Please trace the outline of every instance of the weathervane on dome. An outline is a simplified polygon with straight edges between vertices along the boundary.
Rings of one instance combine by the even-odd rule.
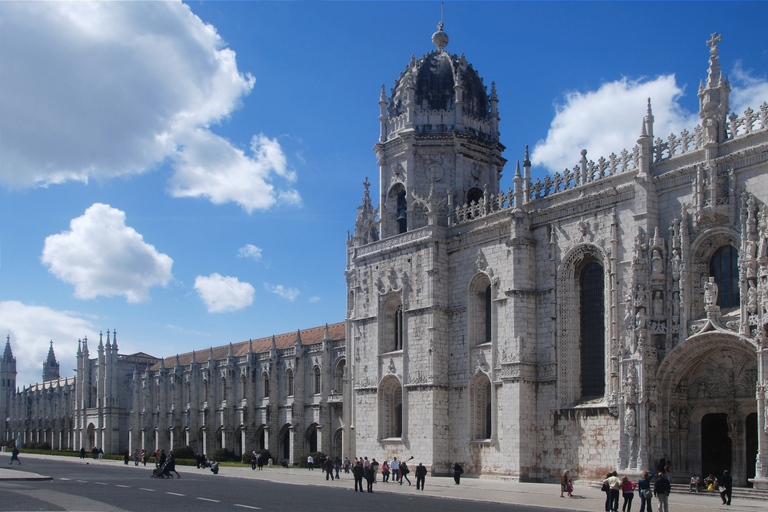
[[[438,49],[442,51],[449,42],[449,38],[447,34],[443,30],[444,23],[443,22],[443,14],[444,4],[445,3],[441,2],[441,20],[438,24],[438,31],[432,35],[432,42]]]

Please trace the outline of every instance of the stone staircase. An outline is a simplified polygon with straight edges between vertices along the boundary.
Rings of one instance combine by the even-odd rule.
[[[768,501],[768,490],[760,490],[744,487],[733,487],[732,500],[747,499],[763,500]],[[672,492],[676,494],[689,493],[690,484],[680,484],[672,483]],[[719,491],[702,491],[698,494],[709,495],[714,499],[720,500]]]

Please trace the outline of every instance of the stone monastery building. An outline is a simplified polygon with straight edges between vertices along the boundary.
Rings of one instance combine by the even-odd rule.
[[[102,446],[108,451],[188,445],[197,451],[268,449],[278,460],[296,464],[305,453],[316,450],[342,456],[414,457],[440,475],[458,460],[471,475],[503,475],[522,480],[555,480],[566,467],[579,478],[596,479],[613,469],[632,474],[670,459],[678,474],[732,472],[737,484],[768,488],[768,205],[768,104],[739,114],[729,112],[729,82],[720,71],[717,33],[709,41],[709,67],[699,89],[701,124],[675,135],[655,134],[651,98],[634,147],[591,161],[584,150],[575,168],[532,181],[529,154],[514,168],[513,189],[500,190],[499,181],[506,164],[499,138],[498,98],[464,56],[450,55],[442,23],[432,39],[437,49],[408,63],[389,94],[380,91],[380,137],[374,148],[379,166],[378,197],[374,201],[367,178],[353,233],[346,242],[347,322],[165,358],[119,354],[116,333],[100,339],[94,359],[82,340],[76,377],[59,378],[52,349],[40,384],[17,391],[10,341],[2,360],[2,437],[46,441],[59,448]]]

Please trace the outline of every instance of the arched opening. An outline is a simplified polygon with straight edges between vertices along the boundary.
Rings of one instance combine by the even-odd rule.
[[[286,463],[290,464],[291,460],[290,454],[291,450],[291,443],[290,428],[287,424],[283,429],[280,437],[282,452],[282,458]]]
[[[334,377],[333,390],[334,394],[341,394],[343,391],[343,384],[345,373],[346,367],[346,363],[345,359],[340,359],[336,365],[334,373]]]
[[[470,420],[471,438],[475,440],[482,440],[491,439],[493,422],[492,415],[492,388],[490,380],[486,374],[479,372],[472,380],[470,385],[471,415]]]
[[[399,380],[393,376],[389,376],[384,379],[380,387],[379,395],[380,435],[381,438],[401,438],[403,433],[403,398],[402,387]]]
[[[269,384],[270,386],[269,378],[268,374],[264,373],[262,377],[263,383],[263,397],[265,398],[269,398],[269,391],[270,393]]]
[[[404,342],[404,318],[402,304],[399,299],[392,297],[386,304],[383,309],[380,325],[380,341],[381,353],[403,350]]]
[[[260,450],[264,450],[267,449],[266,446],[266,433],[264,425],[262,425],[259,429],[257,435],[258,442],[258,446]]]
[[[602,397],[605,392],[605,325],[604,296],[604,276],[603,267],[598,263],[593,261],[584,267],[580,276],[580,292],[581,376],[581,396],[582,400]]]
[[[728,425],[728,415],[724,413],[714,413],[703,416],[701,423],[701,446],[702,474],[705,475],[713,474],[718,477],[724,469],[731,469],[732,459],[732,448]]]
[[[333,451],[332,455],[336,456],[341,457],[342,453],[342,443],[343,433],[342,429],[338,429],[334,435],[333,446]]]
[[[717,304],[724,311],[739,306],[740,302],[739,295],[738,251],[731,245],[725,245],[714,252],[710,261],[710,276],[714,277],[718,288]]]
[[[748,481],[748,486],[752,488],[753,484],[748,480],[755,478],[756,474],[756,464],[758,452],[758,430],[757,413],[751,413],[747,415],[745,425],[746,433],[746,474]]]
[[[492,315],[492,289],[490,280],[486,274],[479,274],[472,282],[470,286],[469,297],[469,318],[470,340],[472,345],[479,345],[491,342],[493,330]]]
[[[294,374],[292,369],[288,369],[286,373],[286,396],[290,397],[294,395]]]
[[[313,370],[314,384],[314,394],[321,394],[322,390],[322,386],[321,371],[319,367],[315,366]]]
[[[96,434],[96,430],[94,424],[90,423],[87,428],[86,432],[87,446],[85,447],[88,452],[97,446]]]
[[[235,454],[241,457],[243,453],[243,446],[242,442],[244,428],[241,426],[236,429],[234,439],[234,450]]]
[[[309,452],[318,452],[317,439],[317,426],[313,424],[308,430],[306,435],[306,439]]]

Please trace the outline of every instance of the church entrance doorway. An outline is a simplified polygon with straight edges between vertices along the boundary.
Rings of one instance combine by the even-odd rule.
[[[753,483],[748,480],[756,477],[756,465],[758,450],[758,434],[757,413],[752,413],[746,416],[746,463],[747,487],[753,487]]]
[[[731,470],[732,458],[732,448],[727,419],[728,415],[724,413],[714,413],[703,416],[701,423],[701,447],[702,475],[706,476],[712,474],[719,478],[725,468]]]

